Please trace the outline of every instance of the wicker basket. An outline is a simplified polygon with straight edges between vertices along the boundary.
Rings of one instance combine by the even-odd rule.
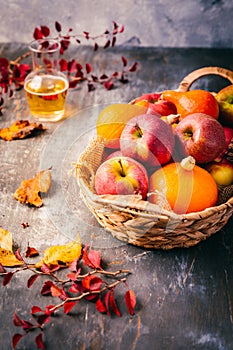
[[[151,249],[168,249],[193,246],[217,232],[227,223],[233,212],[233,186],[219,187],[219,196],[218,205],[198,212],[180,215],[165,209],[159,205],[153,204],[143,200],[137,195],[97,195],[94,190],[94,179],[95,173],[103,158],[104,148],[104,143],[97,139],[93,139],[89,144],[78,160],[77,169],[76,173],[82,199],[101,225],[115,237],[128,243],[138,246]],[[186,76],[180,84],[178,90],[181,91],[187,91],[195,80],[204,75],[211,74],[217,74],[222,76],[233,82],[233,72],[217,67],[208,67],[197,70]],[[229,154],[233,148],[230,147]]]

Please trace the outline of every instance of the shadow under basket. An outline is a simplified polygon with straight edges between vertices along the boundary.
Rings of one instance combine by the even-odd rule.
[[[199,212],[184,214],[180,215],[168,210],[164,209],[160,206],[141,199],[139,195],[96,195],[94,188],[94,178],[97,168],[102,162],[104,150],[104,143],[97,139],[93,139],[81,155],[76,168],[76,174],[80,190],[81,196],[86,205],[96,218],[100,225],[110,232],[113,236],[122,241],[138,246],[151,249],[162,249],[166,250],[174,248],[190,247],[195,245],[206,239],[217,232],[224,227],[232,215],[233,209],[233,185],[229,186],[219,186],[219,195],[217,205]],[[187,91],[195,80],[205,75],[214,74],[221,76],[229,80],[233,85],[233,72],[219,67],[205,67],[192,72],[183,79],[176,91]],[[228,153],[231,162],[233,158],[233,144],[230,144]]]
[[[80,190],[81,197],[86,205],[96,218],[99,223],[103,227],[119,240],[138,246],[151,249],[169,249],[181,247],[190,247],[195,245],[209,237],[220,230],[227,223],[233,212],[233,186],[219,187],[219,205],[208,208],[200,212],[185,214],[180,215],[168,210],[162,209],[160,206],[141,199],[139,195],[96,195],[94,188],[94,178],[96,171],[102,160],[104,149],[104,144],[97,139],[93,139],[80,157],[76,169],[76,174]]]

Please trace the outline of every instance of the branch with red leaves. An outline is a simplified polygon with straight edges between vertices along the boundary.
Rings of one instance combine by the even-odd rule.
[[[82,64],[75,59],[68,60],[61,58],[59,62],[60,68],[61,71],[66,74],[69,80],[69,87],[74,88],[83,81],[87,83],[88,92],[95,90],[97,86],[103,86],[106,90],[110,90],[114,87],[116,82],[124,83],[128,83],[128,74],[137,71],[138,62],[134,62],[129,67],[127,57],[121,56],[121,62],[122,68],[118,71],[116,70],[111,73],[102,72],[99,76],[93,73],[93,66],[88,62]],[[12,97],[14,91],[22,88],[26,77],[31,72],[31,66],[21,62],[29,56],[30,52],[27,52],[11,61],[5,58],[0,58],[0,115],[2,114],[2,110],[4,103],[4,99]],[[73,41],[79,45],[85,40],[93,44],[93,51],[95,52],[101,47],[97,40],[102,40],[103,42],[102,46],[104,50],[115,47],[118,35],[124,32],[124,26],[119,26],[114,20],[112,30],[106,29],[102,34],[94,36],[87,31],[83,31],[82,34],[74,34],[72,28],[69,28],[67,32],[62,33],[62,25],[56,21],[55,24],[55,29],[56,33],[53,37],[59,41],[61,46],[60,50],[60,54],[63,55]],[[34,29],[33,36],[34,39],[43,39],[52,35],[49,27],[43,25]]]
[[[7,271],[0,263],[0,273],[3,277],[2,285],[5,286],[9,284],[15,274],[21,271],[26,270],[32,271],[32,275],[27,279],[27,287],[31,288],[37,279],[43,277],[49,277],[49,280],[44,281],[40,293],[43,296],[51,296],[60,300],[58,303],[46,305],[43,309],[36,305],[32,306],[31,311],[31,316],[35,321],[22,319],[18,314],[14,313],[13,320],[14,325],[22,329],[23,333],[15,333],[12,338],[12,343],[14,350],[18,343],[23,337],[36,330],[38,331],[34,341],[39,349],[45,349],[43,338],[43,333],[52,318],[58,310],[62,310],[66,315],[83,300],[89,302],[95,303],[96,310],[109,316],[114,315],[120,317],[121,313],[116,301],[115,292],[117,286],[121,284],[125,284],[126,290],[124,300],[130,315],[133,315],[136,304],[136,298],[133,290],[129,289],[126,276],[131,272],[128,270],[108,271],[102,268],[100,252],[91,249],[86,245],[82,250],[81,256],[68,266],[69,271],[66,275],[66,279],[59,278],[59,270],[64,269],[64,265],[55,265],[49,266],[43,263],[40,269],[36,269],[34,265],[28,264],[23,258],[19,251],[16,252],[16,257],[23,262],[22,266],[11,271]],[[26,256],[35,256],[37,251],[35,248],[27,247]]]

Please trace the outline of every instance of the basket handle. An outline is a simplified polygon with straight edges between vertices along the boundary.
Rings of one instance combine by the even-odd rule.
[[[204,67],[191,72],[185,77],[184,78],[179,85],[178,89],[175,91],[179,91],[183,92],[188,91],[192,84],[198,79],[203,76],[211,74],[214,75],[218,75],[222,77],[228,79],[233,85],[233,71],[224,68],[218,67]]]

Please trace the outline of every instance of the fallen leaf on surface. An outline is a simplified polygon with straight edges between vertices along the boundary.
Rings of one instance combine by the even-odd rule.
[[[65,245],[62,245],[52,246],[48,248],[44,251],[44,255],[41,261],[38,262],[35,266],[36,268],[40,268],[45,263],[48,267],[54,265],[60,265],[69,266],[73,261],[77,259],[81,256],[82,246],[79,235],[77,235],[76,239],[73,241]]]
[[[27,120],[19,120],[12,124],[10,127],[6,128],[0,129],[0,138],[1,138],[6,141],[11,141],[15,139],[22,139],[33,135],[39,131],[43,131],[47,129],[41,124],[33,123],[31,123]]]
[[[40,195],[40,191],[45,193],[49,190],[51,183],[51,174],[50,170],[43,170],[36,174],[36,176],[28,180],[23,180],[18,188],[15,192],[14,194],[14,198],[22,203],[26,204],[30,204],[40,208],[43,204],[43,202]]]
[[[3,266],[8,267],[12,267],[22,265],[22,261],[18,260],[14,254],[12,248],[12,235],[9,231],[5,230],[2,228],[0,228],[0,262]]]

